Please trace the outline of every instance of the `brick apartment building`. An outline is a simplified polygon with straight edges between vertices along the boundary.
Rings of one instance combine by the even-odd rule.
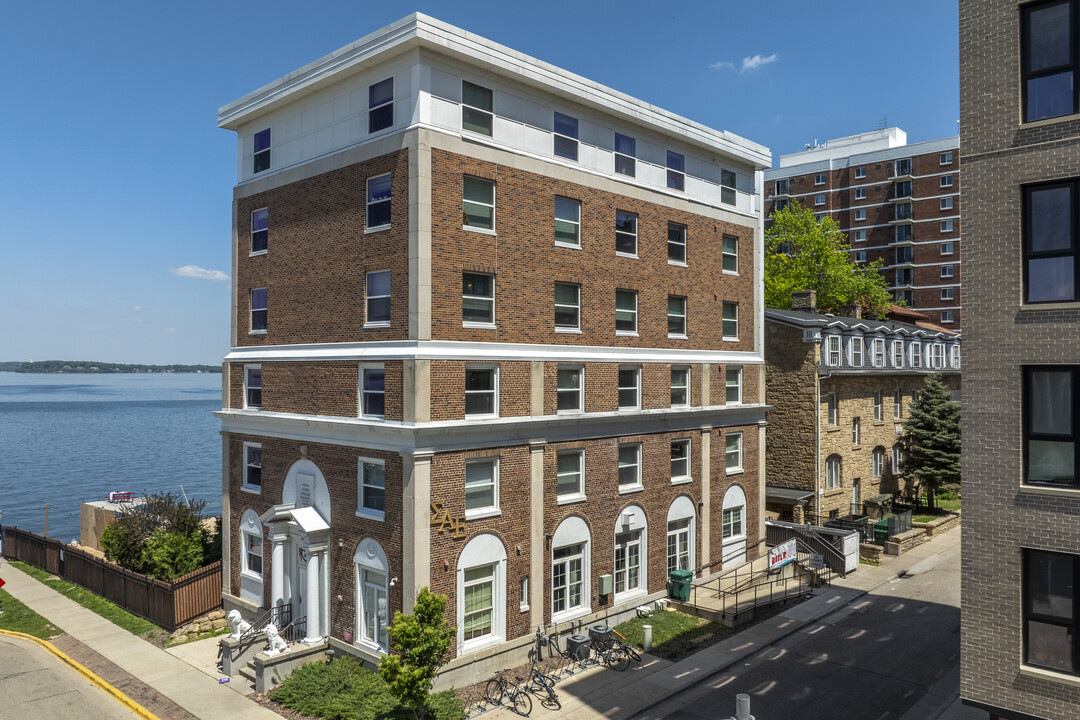
[[[965,229],[980,245],[964,262],[965,392],[963,398],[963,513],[961,698],[995,718],[1073,719],[1080,716],[1080,521],[1080,487],[1076,477],[1080,396],[1080,298],[1076,286],[1080,216],[1080,106],[1077,89],[1080,6],[1075,0],[1032,2],[1009,0],[960,0],[960,111],[965,172],[963,199]]]
[[[793,201],[813,209],[819,217],[830,216],[848,236],[853,261],[860,264],[883,258],[886,278],[898,301],[947,327],[960,327],[961,290],[960,177],[959,139],[955,137],[907,145],[905,133],[896,127],[830,140],[824,145],[781,157],[779,167],[765,171],[766,216]]]
[[[238,133],[238,182],[234,189],[233,348],[226,358],[223,411],[226,605],[249,613],[285,603],[307,621],[307,643],[327,643],[373,661],[386,649],[386,622],[396,609],[408,611],[423,585],[448,596],[447,618],[458,630],[447,677],[460,685],[522,660],[536,627],[554,622],[608,620],[664,594],[669,568],[689,568],[706,576],[755,558],[763,541],[764,446],[761,182],[769,151],[727,132],[715,131],[423,15],[411,15],[224,107],[218,124]]]
[[[793,310],[766,309],[766,390],[771,408],[766,447],[766,513],[771,519],[819,524],[831,518],[863,514],[864,503],[884,494],[909,495],[912,489],[902,473],[903,449],[899,442],[905,421],[928,373],[942,372],[946,385],[956,391],[960,388],[961,343],[959,334],[934,326],[817,313],[812,290],[793,295]]]

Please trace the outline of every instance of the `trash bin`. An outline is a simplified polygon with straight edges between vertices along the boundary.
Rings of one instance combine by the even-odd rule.
[[[693,576],[693,570],[676,570],[670,571],[669,580],[669,598],[685,601],[689,601],[690,597],[690,592]]]
[[[888,541],[889,535],[888,518],[884,518],[873,524],[874,540],[876,544],[884,545]]]

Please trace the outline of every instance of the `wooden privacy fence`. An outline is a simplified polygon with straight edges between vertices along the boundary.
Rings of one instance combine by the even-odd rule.
[[[196,618],[221,606],[222,578],[220,561],[199,569],[168,583],[128,570],[77,548],[71,547],[55,539],[43,537],[11,526],[5,526],[4,557],[25,562],[85,588],[134,614],[172,631]]]

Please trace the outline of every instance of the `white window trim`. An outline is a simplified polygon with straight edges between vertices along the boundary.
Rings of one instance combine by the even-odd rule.
[[[676,225],[682,228],[682,239],[681,243],[673,243],[676,245],[681,245],[683,250],[683,255],[684,259],[682,261],[674,260],[670,257],[670,246],[673,244],[669,238],[667,242],[668,248],[668,257],[667,261],[669,265],[680,267],[687,267],[687,227],[680,223],[674,223],[669,221],[668,225],[669,229],[669,237],[671,225]]]
[[[261,364],[245,364],[243,367],[243,409],[248,410],[261,410],[262,406],[261,400],[259,406],[251,406],[248,402],[248,373],[249,369],[257,369],[261,370]],[[260,401],[263,385],[260,385]]]
[[[855,221],[865,221],[867,217],[866,209],[856,209],[854,217]]]
[[[571,306],[564,303],[560,304],[557,300],[553,300],[553,304],[554,308],[562,307],[576,307],[578,323],[573,327],[564,325],[554,325],[554,332],[558,333],[581,334],[581,284],[565,282],[555,282],[554,285],[561,285],[572,286],[577,289],[577,305]]]
[[[639,295],[638,291],[621,288],[616,288],[616,295],[615,312],[618,313],[619,311],[617,300],[617,293],[621,292],[632,293],[635,300],[633,313],[634,315],[634,330],[622,330],[616,329],[615,336],[638,336],[638,321],[639,299]],[[627,312],[625,309],[623,312]]]
[[[693,481],[691,466],[691,462],[693,457],[692,452],[693,447],[691,438],[676,438],[671,441],[671,444],[681,443],[685,444],[686,450],[686,474],[675,476],[672,471],[671,478],[672,485],[689,483]]]
[[[257,514],[252,510],[248,510],[243,513],[240,530],[241,549],[240,575],[251,580],[261,583],[263,582],[266,567],[265,540],[262,523]],[[262,561],[263,572],[257,573],[249,569],[248,550],[248,536],[258,537],[260,544],[260,557]],[[248,529],[253,525],[255,529]]]
[[[865,242],[867,238],[867,231],[864,229],[855,230],[855,242]]]
[[[882,422],[884,417],[883,412],[883,395],[882,391],[878,390],[874,393],[873,414],[874,422]]]
[[[952,175],[941,175],[940,178],[940,188],[953,187],[953,179]]]
[[[855,170],[855,179],[862,179],[866,177],[866,167],[857,167]]]
[[[519,593],[520,597],[519,602],[519,612],[525,612],[530,609],[529,602],[529,576],[522,576],[519,581]]]
[[[940,221],[940,232],[944,233],[947,232],[953,232],[954,224],[953,220],[948,219]]]
[[[478,206],[487,207],[491,207],[491,228],[485,228],[469,225],[463,222],[462,229],[468,231],[477,232],[492,235],[497,235],[497,184],[494,180],[466,174],[462,175],[462,204],[468,202]],[[473,200],[466,200],[464,190],[465,178],[469,178],[491,185],[491,205]]]
[[[814,185],[817,186],[824,185],[826,182],[826,173],[816,173],[814,179]]]
[[[358,369],[359,375],[358,379],[359,381],[358,385],[359,401],[358,416],[366,419],[385,420],[385,367],[383,363],[361,363]],[[384,373],[384,390],[383,394],[384,408],[384,415],[364,414],[364,370],[382,370]]]
[[[570,449],[556,452],[556,493],[557,505],[571,504],[585,501],[587,498],[585,484],[585,453],[584,449]],[[558,489],[558,456],[575,454],[579,456],[579,492],[571,494],[560,495]]]
[[[639,226],[640,218],[639,214],[628,211],[624,211],[616,210],[616,221],[618,212],[623,212],[629,215],[633,215],[635,220],[634,225],[635,229],[632,234],[634,239],[634,253],[623,252],[616,249],[615,254],[618,257],[622,257],[636,259],[639,257],[638,252],[640,245],[640,237]],[[617,224],[615,228],[616,235],[631,235],[631,233],[618,229]]]
[[[615,591],[616,584],[613,576],[613,594],[615,603],[620,603],[632,598],[646,594],[648,586],[648,558],[647,527],[643,510],[637,506],[630,506],[622,511],[616,522],[612,548],[613,570],[616,545],[614,541],[620,535],[632,533],[637,533],[636,542],[640,544],[639,557],[639,569],[638,586],[633,589],[627,589],[620,593]],[[622,529],[621,517],[626,513],[633,513],[636,522],[627,529]],[[637,515],[641,515],[640,527],[637,523]],[[627,550],[627,561],[630,554]]]
[[[389,598],[389,568],[384,551],[375,539],[368,538],[358,547],[353,559],[356,591],[354,645],[379,655],[387,654],[387,646],[376,642],[366,636],[366,626],[363,621],[365,608],[364,603],[365,592],[364,571],[380,572],[388,581],[381,586],[371,583],[371,587],[379,587],[386,600],[386,617],[380,617],[376,607],[374,614],[382,629],[382,635],[388,640],[387,631],[390,619]],[[369,557],[364,556],[371,552]]]
[[[374,299],[391,298],[391,295],[371,295],[368,290],[371,287],[370,278],[373,274],[385,273],[392,276],[390,269],[383,269],[379,270],[365,272],[364,316],[364,328],[370,328],[391,327],[391,320],[386,320],[370,321],[370,301]]]
[[[618,490],[619,494],[623,494],[642,491],[643,490],[642,469],[642,443],[624,443],[618,445],[617,462],[617,476]],[[618,477],[619,471],[622,467],[619,463],[619,456],[624,448],[631,448],[635,448],[636,456],[636,482],[624,485],[619,481]]]
[[[855,188],[855,200],[864,200],[867,196],[867,192],[866,188]]]
[[[687,318],[688,312],[688,299],[686,296],[668,295],[669,302],[667,316],[669,322],[672,317],[682,317],[684,333],[674,333],[668,332],[667,337],[670,339],[687,339],[688,322]],[[670,299],[677,298],[682,300],[683,306],[683,313],[681,316],[677,314],[673,315],[670,309]]]
[[[842,363],[842,345],[840,335],[831,334],[825,336],[826,354],[826,365],[830,367],[840,367]]]
[[[852,417],[852,445],[856,447],[861,446],[861,417]]]
[[[914,342],[910,344],[909,365],[912,368],[922,368],[922,347],[920,342]]]
[[[494,89],[476,83],[463,78],[461,89],[461,128],[462,132],[468,133],[472,136],[494,138],[495,125],[494,120],[495,115],[494,110]],[[467,104],[464,100],[464,82],[477,87],[486,90],[491,94],[492,106],[492,110],[487,110]],[[482,133],[471,130],[465,127],[464,116],[464,108],[467,107],[478,113],[482,113],[491,117],[491,134]]]
[[[481,508],[465,509],[465,516],[467,520],[498,516],[501,515],[500,490],[500,466],[499,457],[474,458],[465,462],[465,466],[482,463],[486,464],[490,463],[492,467],[493,505]],[[467,472],[462,477],[464,487]]]
[[[556,369],[556,414],[561,415],[579,415],[585,413],[584,400],[585,385],[584,370],[584,366],[579,364],[573,365],[565,365],[559,364]],[[579,387],[577,391],[579,409],[569,410],[564,410],[558,409],[558,398],[561,393],[570,391],[560,390],[558,386],[558,371],[565,370],[577,371],[579,374]]]
[[[902,340],[894,340],[892,343],[892,363],[894,368],[901,369],[904,367],[904,344]]]
[[[370,200],[370,182],[375,179],[386,176],[391,176],[392,172],[388,172],[366,178],[365,186],[365,225],[370,215],[370,208],[373,203]],[[365,226],[365,234],[377,232],[391,228],[391,222],[376,226]],[[387,202],[389,200],[381,200],[376,203]],[[392,186],[391,189],[391,197],[389,201],[392,202]],[[384,105],[393,103],[392,99],[389,103],[384,103]]]
[[[875,478],[880,478],[884,476],[885,453],[884,448],[879,447],[872,450],[872,462],[871,475]]]
[[[580,158],[580,122],[579,118],[554,110],[552,116],[553,120],[552,129],[552,155],[561,160],[573,162],[579,162]],[[578,136],[571,136],[558,132],[555,128],[555,115],[561,115],[578,123]],[[556,151],[556,142],[558,138],[562,138],[573,141],[574,145],[574,157],[571,158],[560,154]]]
[[[738,341],[739,339],[738,333],[739,327],[739,303],[735,302],[723,302],[721,310],[722,310],[721,319],[722,341]],[[732,305],[735,309],[735,315],[736,335],[730,336],[724,333],[724,324],[726,320],[723,316],[723,310],[725,305]]]
[[[578,212],[576,221],[565,220],[553,214],[553,222],[558,221],[574,224],[577,228],[577,234],[578,242],[574,244],[556,239],[554,242],[555,246],[565,248],[578,250],[582,249],[581,224],[581,201],[577,199],[566,196],[557,196],[576,203]]]
[[[895,390],[893,396],[893,405],[894,419],[899,419],[902,417],[903,401],[903,396],[901,390]]]
[[[885,342],[884,338],[873,338],[871,345],[871,367],[885,367],[887,362]]]
[[[849,339],[848,346],[848,365],[853,368],[858,367],[863,367],[865,362],[865,345],[861,336],[853,336]],[[858,364],[855,363],[856,355],[858,356]],[[855,352],[858,347],[858,353]]]
[[[552,546],[550,561],[552,584],[551,590],[551,613],[552,621],[556,623],[565,621],[585,615],[590,612],[589,581],[589,564],[590,544],[589,539]],[[574,556],[561,559],[557,563],[554,557],[555,550],[575,546],[581,546],[581,567],[582,571],[581,584],[581,605],[571,607],[567,596],[567,606],[565,610],[555,611],[554,606],[555,599],[554,586],[555,569],[556,564],[568,564]],[[569,578],[566,590],[569,590]]]
[[[675,408],[691,406],[691,380],[692,374],[690,370],[690,366],[680,365],[670,367],[670,372],[681,371],[686,372],[686,383],[685,387],[686,395],[686,402],[679,404],[671,403],[671,407]],[[676,387],[673,383],[670,388],[673,389]]]
[[[743,432],[732,432],[730,433],[725,433],[725,461],[726,475],[734,475],[744,473],[743,460]],[[729,439],[737,439],[738,465],[733,467],[727,467],[727,443]]]
[[[739,241],[738,237],[727,235],[722,235],[721,240],[721,262],[722,274],[734,276],[739,276],[739,264],[738,260],[739,246]],[[729,253],[724,250],[724,241],[729,238],[735,241],[735,249],[734,253]],[[736,268],[734,271],[728,270],[724,267],[724,259],[730,256],[734,258]]]
[[[254,225],[254,214],[264,210],[268,212],[268,207],[263,207],[261,208],[257,208],[251,212],[249,224],[250,237],[249,248],[249,257],[253,257],[267,254],[269,248],[256,251],[250,249],[254,243],[254,236],[255,232]],[[267,222],[267,238],[269,234],[268,232],[269,220]]]
[[[842,485],[842,462],[841,458],[834,456],[828,456],[825,461],[825,490],[840,488]],[[835,480],[829,476],[831,475],[830,468],[835,467]]]
[[[489,273],[469,272],[468,274],[488,276],[492,279],[492,293],[490,297],[485,296],[469,295],[462,293],[463,304],[466,299],[475,299],[479,300],[490,301],[491,305],[491,322],[466,321],[463,317],[462,324],[463,328],[478,328],[491,329],[496,328],[495,317],[496,319],[495,294],[495,275]],[[463,270],[463,275],[466,274]]]
[[[939,207],[940,210],[952,210],[954,206],[954,199],[951,197],[940,198]]]
[[[457,594],[456,611],[458,632],[457,636],[458,656],[496,645],[506,638],[506,569],[507,563],[505,546],[495,535],[485,534],[473,537],[462,551],[459,559],[456,576]],[[464,640],[464,570],[494,565],[492,576],[492,630],[490,634],[469,640]]]
[[[475,419],[495,418],[499,417],[500,375],[498,364],[481,364],[467,363],[465,369],[467,373],[470,370],[493,370],[493,412],[489,413],[465,414],[465,418],[470,420]],[[486,393],[490,391],[470,391],[474,394]],[[465,399],[471,393],[466,388],[464,394]]]
[[[267,334],[267,329],[269,324],[268,307],[268,287],[262,287],[260,288],[252,288],[249,292],[249,335],[263,335]],[[267,290],[267,297],[266,306],[260,309],[267,313],[267,321],[266,319],[267,328],[259,329],[252,329],[251,325],[253,320],[254,312],[256,312],[256,308],[254,307],[252,294],[256,290]]]
[[[838,399],[835,392],[826,393],[826,399],[827,427],[839,427],[839,414]]]
[[[940,255],[945,256],[953,255],[955,250],[954,243],[952,242],[941,242],[940,245]],[[946,251],[946,247],[948,247],[948,251]]]
[[[253,485],[248,482],[248,470],[249,466],[248,459],[248,448],[257,448],[261,450],[262,443],[243,442],[242,449],[243,471],[242,484],[240,489],[245,492],[256,494],[261,494],[262,487],[261,480],[259,485]]]
[[[642,406],[642,375],[640,366],[630,366],[622,365],[617,368],[617,373],[627,370],[632,370],[635,375],[636,402],[634,406],[629,406],[617,405],[617,410],[623,412],[640,410]],[[617,404],[619,402],[618,393],[630,387],[617,384]],[[617,375],[617,382],[618,384],[618,373]]]
[[[725,367],[725,405],[731,405],[742,404],[743,400],[743,369],[741,365],[737,367]],[[727,400],[727,390],[733,386],[728,381],[729,373],[734,370],[737,376],[737,381],[734,387],[736,387],[738,392],[738,397],[734,400]]]
[[[939,154],[939,166],[951,165],[953,162],[953,151],[946,151]]]
[[[386,495],[385,480],[385,461],[381,459],[366,457],[358,457],[358,491],[356,516],[378,521],[383,521],[385,517],[385,510],[381,511],[363,507],[363,502],[364,486],[363,475],[364,464],[379,465],[383,467],[384,477],[384,508]]]

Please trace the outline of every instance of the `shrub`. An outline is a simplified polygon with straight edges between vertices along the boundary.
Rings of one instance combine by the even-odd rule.
[[[142,567],[145,574],[167,582],[193,571],[202,566],[204,554],[202,532],[194,532],[186,536],[177,532],[167,531],[162,526],[154,530],[145,544],[142,555]]]
[[[159,492],[147,496],[143,502],[120,515],[103,531],[101,543],[106,558],[130,570],[168,579],[197,568],[207,554],[203,547],[214,541],[203,530],[201,514],[206,505],[206,501],[196,500],[187,503],[176,494]],[[198,558],[196,565],[188,570],[178,571],[189,566],[196,554]],[[220,533],[217,532],[217,553],[220,558]],[[175,558],[169,556],[175,553],[180,555]]]
[[[417,720],[422,720],[428,707],[431,686],[437,671],[448,659],[450,645],[456,632],[447,622],[444,614],[447,598],[424,587],[419,592],[412,615],[396,612],[389,633],[390,646],[397,654],[384,656],[379,663],[380,674],[389,687],[390,691],[402,704],[412,710]]]

